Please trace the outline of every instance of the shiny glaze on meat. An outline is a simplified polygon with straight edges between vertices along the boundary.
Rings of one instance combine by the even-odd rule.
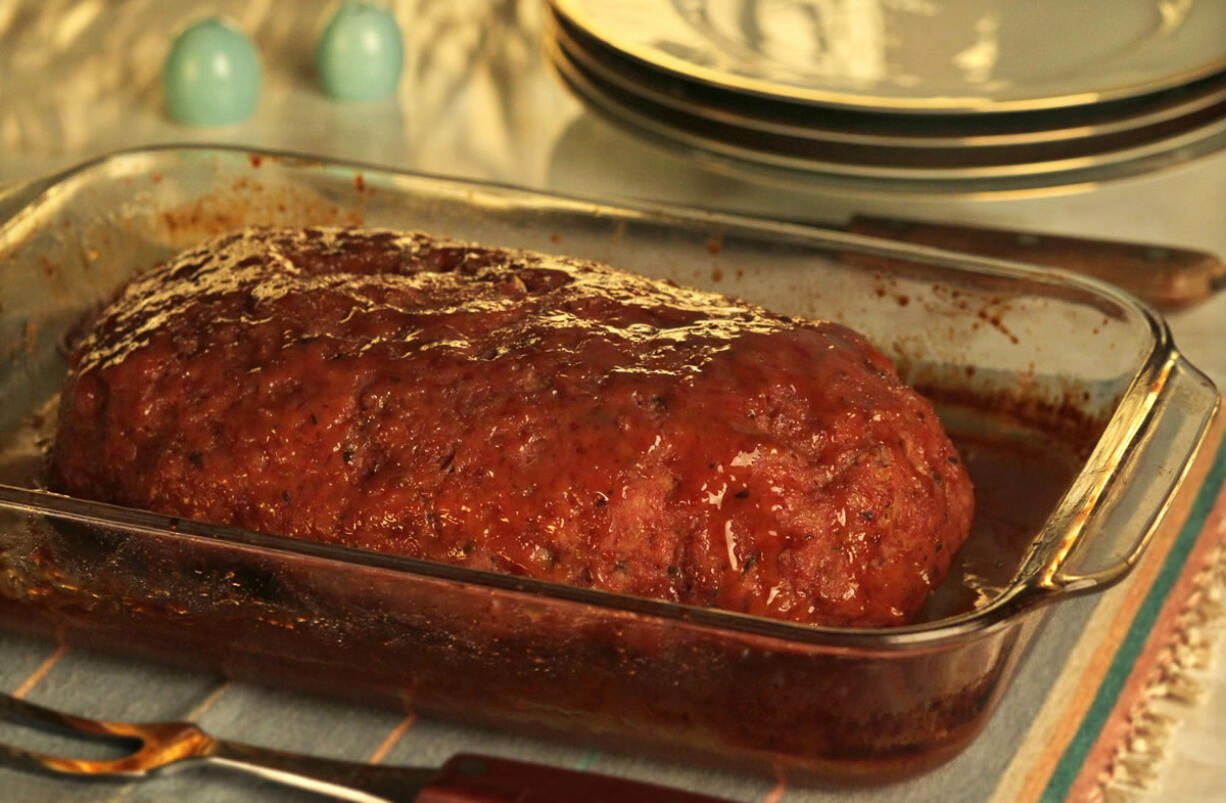
[[[878,626],[905,623],[942,579],[970,526],[973,503],[969,479],[927,401],[900,383],[887,359],[845,326],[783,318],[736,300],[647,279],[579,260],[472,246],[414,233],[338,229],[248,230],[217,237],[136,279],[100,316],[76,350],[63,398],[52,473],[56,488],[77,495],[215,522],[572,584],[823,625]]]

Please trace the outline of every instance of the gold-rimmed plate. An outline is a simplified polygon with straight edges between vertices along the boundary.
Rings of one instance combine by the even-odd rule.
[[[1058,110],[978,115],[906,115],[845,110],[775,100],[729,91],[685,79],[642,65],[583,32],[556,14],[548,14],[547,33],[572,62],[604,83],[692,117],[769,134],[833,143],[898,148],[970,148],[1038,145],[1119,134],[1173,121],[1226,102],[1226,71],[1180,87],[1135,98]]]
[[[686,115],[605,83],[571,59],[555,40],[547,39],[546,48],[550,63],[566,85],[595,112],[620,127],[715,167],[719,172],[749,170],[756,176],[782,178],[788,185],[853,181],[863,189],[869,184],[885,190],[923,188],[937,193],[1012,191],[1077,182],[1106,180],[1142,173],[1226,146],[1226,104],[1218,104],[1201,112],[1125,137],[1105,137],[1077,142],[1075,148],[1062,150],[1048,145],[983,149],[913,149],[846,145],[765,134]]]
[[[850,3],[780,0],[551,0],[556,12],[578,28],[639,63],[683,79],[776,100],[858,110],[935,114],[980,114],[1065,108],[1136,97],[1185,84],[1226,70],[1226,4],[1173,0],[1041,0],[1011,4],[996,0],[933,0],[907,3],[880,0]]]

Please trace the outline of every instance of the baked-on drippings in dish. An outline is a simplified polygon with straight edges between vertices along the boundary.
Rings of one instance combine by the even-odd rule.
[[[243,230],[218,237],[137,278],[102,312],[73,351],[52,459],[52,483],[66,493],[219,523],[585,586],[822,625],[881,626],[906,623],[943,578],[971,523],[971,484],[930,403],[900,382],[888,360],[845,326],[777,316],[743,302],[629,274],[586,261],[468,245],[419,233],[323,228]]]

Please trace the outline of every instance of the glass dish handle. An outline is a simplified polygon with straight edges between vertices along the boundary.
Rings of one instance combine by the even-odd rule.
[[[1218,409],[1220,396],[1211,380],[1173,351],[1150,381],[1149,394],[1138,394],[1137,405],[1149,408],[1141,411],[1119,411],[1100,442],[1123,444],[1116,453],[1100,461],[1095,454],[1090,462],[1109,467],[1099,472],[1086,472],[1068,493],[1056,517],[1065,519],[1048,531],[1066,534],[1036,549],[1029,587],[1037,596],[1036,602],[1045,602],[1101,589],[1122,579],[1141,558],[1188,475]],[[1131,427],[1134,431],[1113,438],[1110,429],[1115,426]]]

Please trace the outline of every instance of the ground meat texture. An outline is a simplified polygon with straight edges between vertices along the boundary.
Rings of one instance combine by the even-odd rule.
[[[66,493],[213,522],[559,582],[821,625],[882,626],[906,623],[946,574],[952,554],[967,536],[973,508],[971,483],[927,400],[900,382],[888,360],[856,333],[836,323],[786,318],[729,298],[647,279],[586,261],[468,245],[417,233],[322,228],[242,230],[212,240],[135,279],[97,318],[73,352],[52,457],[52,485]]]

